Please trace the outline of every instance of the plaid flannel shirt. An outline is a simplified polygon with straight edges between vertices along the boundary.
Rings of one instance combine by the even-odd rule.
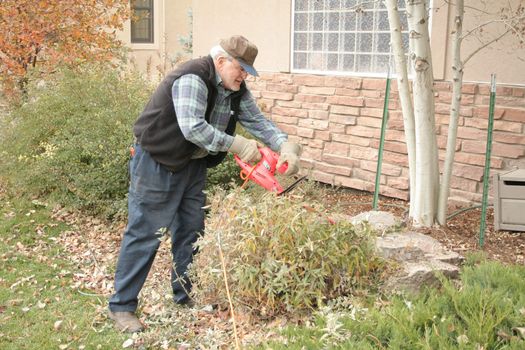
[[[207,104],[208,89],[202,79],[193,74],[187,74],[174,81],[172,88],[172,97],[179,126],[185,138],[200,148],[193,157],[195,158],[204,156],[209,153],[214,154],[228,150],[235,138],[225,133],[231,114],[230,102],[232,92],[224,88],[220,76],[216,75],[217,88],[218,92],[214,108],[210,116],[210,123],[206,122],[205,115]],[[251,134],[275,151],[279,150],[282,143],[287,140],[287,135],[283,132],[271,121],[264,116],[256,104],[254,98],[248,90],[241,99],[238,119],[241,125]]]

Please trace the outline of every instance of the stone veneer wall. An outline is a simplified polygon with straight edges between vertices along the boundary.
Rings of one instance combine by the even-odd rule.
[[[290,136],[291,140],[297,141],[303,145],[302,163],[303,172],[309,172],[309,177],[320,182],[362,190],[373,191],[374,187],[386,79],[325,76],[303,74],[263,73],[256,79],[247,82],[262,111]],[[487,132],[490,84],[467,83],[463,86],[455,161],[451,183],[450,201],[459,205],[481,201]],[[491,173],[525,167],[525,87],[497,86],[491,166]],[[391,85],[388,122],[383,159],[380,192],[384,196],[407,199],[409,186],[406,148],[402,116],[395,78]],[[442,169],[446,145],[452,89],[449,82],[437,81],[435,85],[435,115],[440,164]]]

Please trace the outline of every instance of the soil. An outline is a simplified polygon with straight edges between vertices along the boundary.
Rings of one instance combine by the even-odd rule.
[[[449,208],[447,224],[443,227],[423,228],[406,228],[408,229],[426,234],[436,239],[449,249],[465,256],[471,253],[481,253],[489,259],[496,260],[506,264],[514,264],[525,265],[525,232],[501,231],[495,231],[494,226],[493,208],[489,206],[487,210],[486,221],[486,228],[482,247],[480,247],[480,237],[481,208],[472,208],[464,211],[460,210],[468,208]],[[336,208],[345,214],[353,216],[363,212],[372,210],[373,193],[344,189],[329,190],[325,199],[328,208]],[[408,216],[409,203],[403,200],[384,197],[379,197],[378,204],[378,210],[392,213],[406,223]]]

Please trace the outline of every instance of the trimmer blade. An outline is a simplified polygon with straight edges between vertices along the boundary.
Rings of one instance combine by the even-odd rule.
[[[287,193],[294,189],[294,188],[308,176],[305,175],[299,178],[290,185],[285,189],[281,192],[277,194],[279,195],[282,195]]]

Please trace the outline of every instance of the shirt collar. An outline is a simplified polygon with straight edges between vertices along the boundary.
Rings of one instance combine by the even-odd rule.
[[[215,80],[217,88],[218,86],[222,86],[222,80],[219,74],[216,71],[215,76]]]
[[[223,93],[227,96],[228,96],[235,92],[230,90],[224,88],[223,84],[222,79],[218,73],[216,71],[215,75],[215,79],[217,88],[223,91]]]

